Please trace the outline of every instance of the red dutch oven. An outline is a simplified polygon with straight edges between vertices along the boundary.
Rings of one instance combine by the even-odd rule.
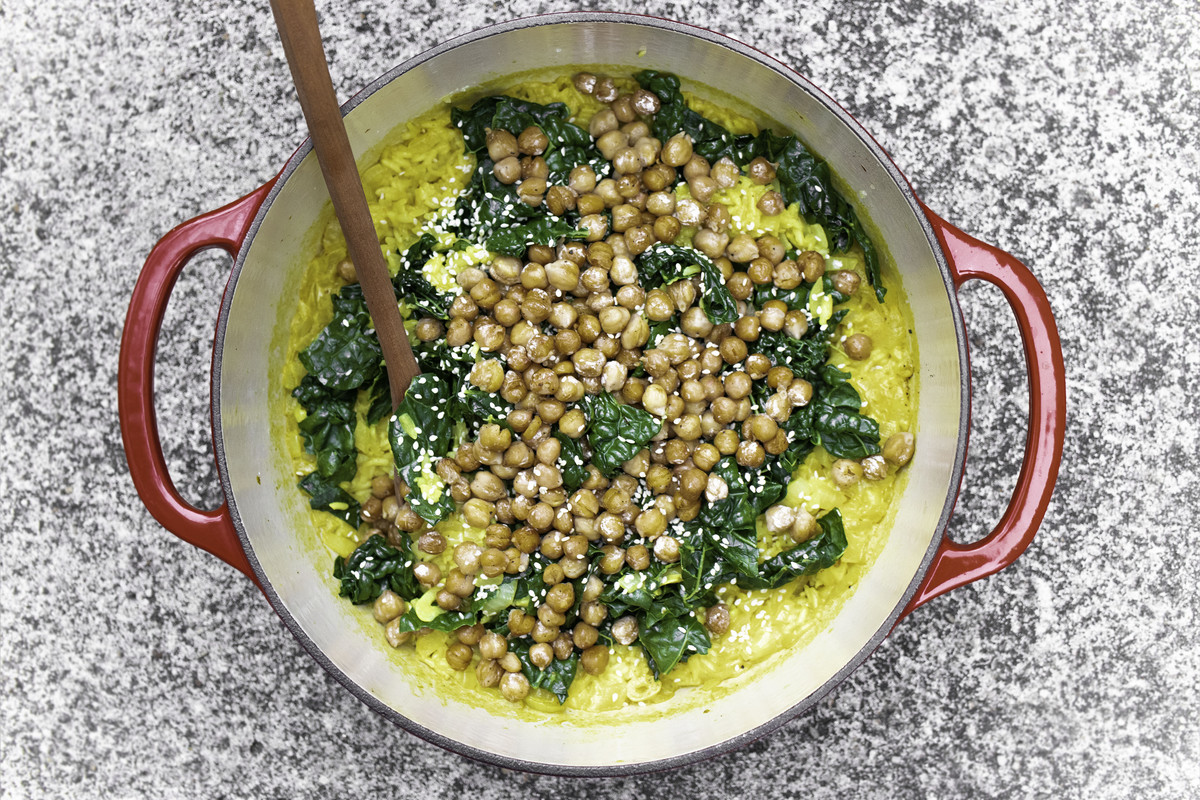
[[[309,143],[297,150],[276,178],[232,204],[184,223],[163,237],[150,254],[136,285],[124,330],[119,365],[120,420],[130,472],[145,506],[170,532],[234,565],[255,582],[306,650],[356,696],[409,731],[456,752],[504,766],[558,774],[622,774],[677,766],[729,749],[771,731],[811,706],[865,659],[904,615],[942,593],[996,572],[1013,562],[1031,542],[1051,496],[1065,436],[1065,373],[1059,337],[1047,298],[1030,271],[1015,258],[956,229],[924,206],[881,146],[837,104],[792,69],[737,41],[688,25],[639,16],[587,13],[542,16],[486,28],[430,50],[378,79],[343,108],[355,153],[368,157],[397,125],[460,92],[532,71],[602,64],[609,71],[655,68],[679,74],[689,88],[771,112],[763,121],[792,131],[830,164],[895,265],[912,307],[919,358],[918,446],[886,546],[827,629],[724,694],[700,703],[669,703],[654,714],[605,713],[592,718],[533,719],[476,707],[443,695],[399,665],[378,636],[366,635],[350,604],[336,596],[328,557],[319,552],[283,441],[281,366],[289,321],[304,267],[315,251],[309,233],[319,219],[328,219],[328,196]],[[945,536],[966,460],[970,394],[967,343],[956,292],[964,282],[979,279],[998,286],[1015,313],[1029,374],[1029,427],[1015,494],[993,531],[977,543],[958,545]],[[196,509],[179,495],[166,468],[155,419],[153,373],[157,340],[173,284],[193,254],[216,246],[236,259],[219,310],[212,364],[213,442],[226,503],[214,511]]]

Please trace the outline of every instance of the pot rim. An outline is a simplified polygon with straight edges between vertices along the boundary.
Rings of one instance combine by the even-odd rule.
[[[231,483],[223,436],[221,408],[221,366],[233,294],[253,240],[286,182],[312,150],[311,138],[306,138],[286,162],[243,237],[222,300],[214,339],[211,404],[214,448],[221,484],[236,533],[264,595],[287,628],[313,659],[361,702],[410,733],[451,752],[500,767],[541,774],[580,777],[617,777],[671,770],[732,751],[769,734],[810,709],[857,669],[891,632],[905,608],[924,581],[942,537],[934,535],[903,596],[864,646],[815,692],[756,727],[708,747],[653,761],[589,766],[568,765],[525,760],[492,753],[451,738],[418,723],[375,697],[338,667],[309,636],[278,595],[255,552],[238,509]],[[393,67],[368,84],[340,107],[344,117],[384,86],[406,72],[463,45],[526,28],[579,23],[619,24],[650,27],[700,39],[747,57],[806,90],[858,137],[898,186],[928,242],[948,295],[962,378],[960,392],[961,415],[951,477],[935,533],[944,534],[956,500],[963,475],[970,418],[970,374],[965,329],[953,279],[944,252],[906,176],[865,128],[831,97],[791,67],[752,46],[706,28],[659,17],[625,13],[577,11],[552,13],[509,20],[462,34],[437,45]]]

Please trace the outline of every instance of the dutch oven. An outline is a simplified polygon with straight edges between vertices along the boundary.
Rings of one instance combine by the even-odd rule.
[[[135,287],[124,331],[119,366],[120,419],[129,468],[142,501],[167,530],[236,566],[258,585],[283,621],[315,660],[365,703],[411,732],[461,754],[505,766],[559,774],[620,774],[677,766],[733,748],[776,728],[808,709],[865,659],[903,616],[937,595],[1000,570],[1026,549],[1043,517],[1059,467],[1065,425],[1065,378],[1060,342],[1047,298],[1030,271],[1009,254],[971,238],[929,211],[881,147],[846,111],[792,69],[742,43],[684,24],[640,16],[577,13],[518,20],[470,33],[417,56],[376,80],[342,108],[356,154],[370,153],[397,125],[468,89],[532,71],[598,64],[611,72],[651,68],[679,74],[688,88],[707,87],[763,110],[827,161],[893,261],[911,304],[919,356],[918,446],[885,549],[828,628],[756,679],[715,701],[631,719],[610,715],[601,723],[537,722],[462,704],[412,680],[389,656],[380,636],[366,636],[349,603],[337,596],[327,557],[315,557],[300,535],[307,503],[296,487],[282,435],[279,371],[291,308],[307,261],[306,235],[327,207],[328,196],[310,143],[302,144],[274,179],[239,200],[184,223],[164,236],[151,252]],[[1015,491],[995,530],[978,542],[958,545],[945,536],[967,455],[971,387],[966,334],[957,298],[957,287],[975,278],[997,285],[1013,309],[1021,335],[1030,392],[1028,433]],[[199,510],[179,496],[166,467],[154,418],[153,373],[156,344],[172,287],[193,254],[215,246],[235,258],[219,311],[212,358],[211,401],[213,444],[226,503],[214,511]]]

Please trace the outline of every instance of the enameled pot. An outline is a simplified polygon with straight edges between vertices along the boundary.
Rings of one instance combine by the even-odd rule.
[[[1046,296],[1027,268],[1011,256],[964,234],[927,209],[879,145],[838,105],[788,66],[721,35],[675,22],[616,14],[564,14],[515,21],[468,34],[414,58],[375,81],[343,108],[355,153],[369,155],[395,126],[460,92],[528,71],[588,64],[667,70],[752,108],[770,109],[774,123],[794,132],[831,165],[898,269],[912,307],[919,352],[918,447],[888,543],[828,629],[786,656],[783,663],[722,699],[652,718],[592,725],[534,723],[448,700],[414,683],[350,617],[351,605],[336,596],[327,558],[315,558],[299,533],[306,504],[296,486],[269,402],[282,391],[277,378],[291,309],[304,266],[314,251],[307,236],[329,201],[308,142],[293,154],[278,176],[244,198],[171,230],[152,250],[136,286],[123,335],[119,375],[120,420],[131,474],[146,507],[169,531],[231,563],[255,582],[305,649],[356,696],[405,728],[448,749],[508,767],[562,774],[620,774],[679,766],[761,737],[811,706],[868,656],[900,618],[930,598],[1008,566],[1030,542],[1049,502],[1063,447],[1065,415],[1064,369],[1059,338]],[[1015,494],[995,530],[976,544],[958,545],[944,537],[966,460],[970,394],[966,336],[956,296],[957,286],[975,278],[997,285],[1013,308],[1021,333],[1030,386],[1029,429]],[[153,403],[153,359],[165,308],[176,278],[194,254],[208,247],[222,248],[236,258],[219,311],[213,355],[212,396],[213,441],[226,503],[214,511],[198,510],[181,498],[168,475],[158,436]]]

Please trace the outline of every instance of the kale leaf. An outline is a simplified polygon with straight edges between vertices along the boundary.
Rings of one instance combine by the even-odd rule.
[[[513,410],[514,406],[506,401],[498,394],[475,388],[465,388],[460,391],[465,404],[465,419],[471,427],[476,429],[484,424],[495,423],[507,427],[507,415]]]
[[[674,245],[659,244],[648,249],[637,258],[640,282],[644,289],[658,288],[699,273],[701,281],[699,292],[701,308],[714,324],[733,323],[739,316],[736,301],[727,289],[718,267],[706,255],[695,249]]]
[[[822,532],[812,539],[782,552],[761,564],[759,578],[739,580],[739,585],[748,589],[776,588],[800,576],[813,574],[834,565],[843,555],[847,547],[847,541],[840,512],[835,509],[817,519]]]
[[[382,354],[360,285],[347,285],[332,297],[333,319],[298,357],[310,375],[321,385],[333,391],[355,390],[371,384],[379,374],[383,364]]]
[[[805,337],[797,339],[782,330],[777,331],[761,330],[756,347],[756,351],[768,356],[774,366],[787,366],[795,377],[811,380],[828,357],[828,335],[814,328]]]
[[[357,419],[354,407],[359,389],[377,392],[381,380],[386,391],[386,379],[378,340],[371,332],[373,328],[360,285],[342,287],[332,298],[333,320],[298,357],[309,372],[292,393],[307,415],[298,425],[307,451],[315,456],[317,469],[300,482],[300,487],[310,495],[310,507],[328,511],[354,527],[359,525],[359,503],[337,485],[354,477],[357,466],[357,451],[354,438]]]
[[[688,613],[681,616],[667,616],[649,625],[639,627],[639,636],[638,640],[646,654],[651,667],[656,677],[669,672],[679,663],[686,662],[691,655],[707,653],[712,643],[705,628],[694,615]]]
[[[315,471],[301,479],[299,486],[310,495],[310,508],[326,511],[341,519],[356,530],[360,521],[360,505],[357,500],[332,480],[322,477],[319,472]]]
[[[425,233],[401,255],[393,255],[389,258],[391,270],[395,272],[392,282],[398,297],[423,315],[445,320],[449,319],[448,309],[453,299],[452,294],[437,290],[424,276],[423,267],[436,254],[438,242],[433,235]]]
[[[449,633],[454,631],[461,627],[474,625],[477,621],[477,615],[472,611],[443,611],[429,620],[423,620],[418,614],[415,607],[411,606],[399,619],[397,623],[399,632],[412,632],[425,628],[432,630]]]
[[[432,525],[454,512],[455,504],[443,482],[434,470],[437,461],[455,445],[453,429],[461,414],[459,404],[447,383],[437,375],[422,374],[414,378],[391,420],[389,427],[389,439],[397,472],[406,482],[410,490],[407,500],[415,512]]]
[[[584,399],[588,423],[588,440],[593,454],[592,462],[606,477],[612,477],[620,470],[623,464],[631,459],[646,446],[650,439],[660,431],[662,424],[657,418],[643,410],[619,403],[612,394],[605,392]]]
[[[584,239],[587,235],[586,231],[578,229],[573,225],[563,219],[547,215],[523,224],[499,227],[486,239],[486,247],[495,254],[520,258],[524,256],[528,247],[532,245],[555,245],[562,239]]]
[[[306,375],[292,393],[307,413],[298,425],[307,451],[316,457],[317,467],[315,474],[334,484],[351,479],[355,475],[357,452],[354,439],[356,420],[355,408],[356,390],[330,390],[311,375]]]
[[[348,597],[355,605],[374,601],[387,588],[409,601],[423,592],[412,572],[413,557],[411,547],[400,549],[392,546],[381,536],[371,536],[354,550],[347,559],[339,556],[335,559],[333,573],[334,577],[339,580],[339,596]]]
[[[554,435],[559,441],[561,446],[559,459],[564,488],[569,492],[574,492],[587,480],[588,474],[586,467],[587,462],[580,439],[573,439],[560,431],[556,429]]]
[[[839,370],[834,365],[826,365],[818,371],[818,380],[814,384],[814,397],[812,403],[812,435],[814,444],[820,444],[835,458],[859,459],[878,454],[880,450],[879,442],[880,436],[878,422],[861,413],[861,399],[857,391],[849,381],[850,375]]]

